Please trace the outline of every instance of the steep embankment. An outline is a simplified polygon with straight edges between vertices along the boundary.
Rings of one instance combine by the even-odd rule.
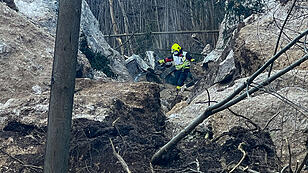
[[[186,126],[196,117],[202,114],[207,107],[210,100],[212,105],[228,97],[240,84],[246,82],[247,78],[235,80],[241,76],[248,76],[252,74],[273,55],[280,29],[292,5],[291,1],[285,4],[269,0],[265,5],[265,12],[260,14],[254,14],[235,27],[228,40],[223,37],[224,30],[220,33],[220,37],[216,48],[205,58],[204,63],[209,67],[205,73],[206,77],[201,79],[194,89],[194,91],[190,99],[177,105],[168,113],[170,125],[170,134],[173,135]],[[270,134],[274,142],[276,149],[278,155],[283,164],[288,164],[289,157],[286,138],[290,144],[292,152],[292,160],[302,160],[307,149],[306,143],[308,122],[307,123],[308,91],[307,81],[308,79],[308,67],[306,61],[299,67],[278,79],[267,87],[261,88],[261,92],[251,95],[245,100],[231,107],[232,112],[227,110],[217,113],[209,118],[200,126],[198,130],[205,131],[210,127],[214,134],[214,139],[218,137],[236,126],[249,127],[253,132],[254,125],[243,118],[243,116],[259,126]],[[307,2],[302,1],[297,3],[294,10],[288,20],[280,40],[278,51],[288,44],[290,41],[308,28],[307,13],[308,15]],[[286,67],[296,60],[308,53],[304,51],[303,38],[301,41],[280,57],[274,64],[274,69],[278,70]],[[258,87],[259,82],[266,80],[267,73],[264,73],[247,88]],[[233,136],[227,136],[227,138],[219,138],[219,143],[224,144]],[[228,22],[225,18],[222,28],[227,29]],[[213,86],[208,87],[210,83],[219,82]],[[273,70],[272,75],[278,72]],[[295,166],[295,162],[291,163]],[[207,88],[208,92],[204,89]]]
[[[9,99],[23,97],[32,93],[40,93],[48,90],[48,86],[52,67],[52,63],[54,39],[53,37],[22,17],[16,12],[1,3],[0,8],[1,17],[0,18],[0,57],[1,61],[0,68],[0,72],[1,94],[0,103],[4,103]]]

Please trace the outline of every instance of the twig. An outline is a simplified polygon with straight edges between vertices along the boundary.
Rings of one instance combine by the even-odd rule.
[[[128,43],[133,37],[134,36],[134,32],[125,42],[113,49],[115,49],[116,50],[121,47]]]
[[[3,148],[0,148],[0,151],[11,158],[19,163],[24,167],[37,171],[37,169],[42,170],[43,170],[43,168],[39,166],[29,165],[25,164],[24,162],[17,158],[16,158],[3,150]]]
[[[207,88],[205,88],[205,89],[207,93],[209,102],[208,100],[208,106],[210,106],[211,100],[210,98],[210,94]]]
[[[117,119],[112,122],[112,127],[115,127],[115,123],[121,118],[119,116]]]
[[[289,172],[292,173],[293,173],[292,166],[292,157],[290,144],[287,138],[286,137],[286,142],[288,147],[289,157]]]
[[[243,155],[241,159],[238,163],[229,173],[232,173],[239,165],[240,167],[241,162],[242,163],[246,156],[247,155],[245,151],[243,150],[242,145],[246,143],[242,142],[241,142],[238,147],[238,151],[239,149],[243,154]]]
[[[258,125],[248,118],[244,116],[237,113],[236,113],[229,108],[226,108],[234,115],[240,117],[246,120],[253,125],[256,129],[260,130],[261,129]],[[199,102],[194,103],[197,104],[201,104],[210,102],[219,103],[216,101],[207,101],[205,102],[201,101]]]
[[[130,171],[128,166],[124,160],[116,151],[112,141],[111,138],[109,138],[112,148],[114,156],[119,160],[123,168],[127,173],[131,173],[131,171]]]
[[[299,160],[297,160],[295,170],[295,172],[297,172],[299,164]]]
[[[247,167],[239,166],[239,170],[240,168],[243,172],[244,171],[251,173],[261,173],[259,172],[248,168],[248,165]]]
[[[259,130],[261,129],[260,126],[259,126],[251,120],[248,118],[242,115],[236,113],[229,108],[227,108],[230,112],[236,116],[240,117],[246,120],[254,126],[255,126],[256,129]]]
[[[284,22],[280,30],[280,31],[276,45],[275,49],[274,54],[275,55],[278,49],[279,44],[282,33],[285,26],[292,11],[295,5],[297,0],[294,0],[294,1],[290,10],[285,20],[284,21]],[[274,62],[273,62],[270,67],[268,75],[269,78],[270,76]]]
[[[277,92],[273,90],[267,90],[261,85],[256,83],[252,83],[258,85],[254,87],[256,87],[260,90],[261,90],[269,94],[270,94],[279,99],[285,103],[291,106],[305,116],[308,117],[307,112],[308,114],[308,109],[300,105],[295,103],[287,98],[283,96]]]
[[[307,36],[306,34],[304,41],[304,49],[305,53],[308,53],[308,49],[306,43],[307,45]]]
[[[150,161],[150,167],[151,173],[155,173],[152,163]]]
[[[272,120],[280,114],[280,112],[278,112],[273,116],[272,116],[266,124],[263,129],[264,132],[265,128],[266,130],[268,126]]]
[[[308,152],[306,152],[305,158],[303,160],[298,169],[295,173],[300,173],[300,171],[301,171],[303,167],[306,163],[308,159]]]
[[[287,166],[284,166],[280,172],[280,173],[284,173],[284,172],[289,166],[290,165],[285,165]]]

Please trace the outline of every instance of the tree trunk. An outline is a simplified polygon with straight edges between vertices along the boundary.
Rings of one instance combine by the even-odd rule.
[[[115,20],[113,6],[113,0],[109,0],[110,14],[112,22],[113,30],[115,35],[116,34],[117,36],[118,32],[118,28]],[[121,45],[123,44],[123,43],[121,39],[122,38],[116,38],[120,46]],[[121,51],[121,54],[124,55],[124,50],[123,46],[120,47]]]
[[[124,24],[125,34],[128,34],[129,32],[129,24],[127,15],[125,11],[124,6],[121,0],[118,0],[119,5],[121,9],[124,21]],[[128,54],[132,54],[133,53],[133,49],[130,39],[131,38],[127,36],[126,39],[127,43],[128,42],[130,49],[128,52]]]
[[[48,126],[46,150],[44,165],[44,173],[67,173],[68,171],[70,134],[71,126],[72,112],[75,83],[77,55],[80,25],[81,5],[82,0],[60,0],[59,5],[59,10],[56,37],[55,49],[53,67],[51,82],[51,88],[49,108],[48,119]]]
[[[161,30],[160,22],[159,21],[158,6],[157,0],[154,0],[155,9],[155,13],[157,26],[157,31],[160,32]],[[157,46],[158,48],[162,48],[162,40],[161,36],[158,36],[157,39]]]
[[[193,10],[193,2],[192,1],[194,0],[190,0],[190,16],[192,24],[192,28],[195,29],[194,15]]]

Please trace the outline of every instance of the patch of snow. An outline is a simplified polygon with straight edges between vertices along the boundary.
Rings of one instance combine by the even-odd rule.
[[[9,107],[15,100],[16,99],[11,99],[7,100],[7,102],[5,104],[1,104],[0,102],[0,110],[3,109],[5,109]]]
[[[45,1],[44,3],[44,0],[35,0],[28,2],[30,1],[19,0],[15,0],[15,3],[18,8],[20,12],[31,18],[40,18],[45,16],[48,10],[48,7]]]
[[[38,104],[40,105],[36,105],[35,108],[36,111],[45,112],[47,112],[49,108],[49,107],[48,103],[47,105]]]
[[[40,86],[36,85],[32,87],[32,89],[36,95],[38,95],[42,94],[42,88]]]

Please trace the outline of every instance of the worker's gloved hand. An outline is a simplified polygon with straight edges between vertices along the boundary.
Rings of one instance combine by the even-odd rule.
[[[162,59],[157,62],[160,64],[162,64],[166,62],[164,61],[166,60]]]
[[[196,60],[192,58],[190,61],[193,62]]]

